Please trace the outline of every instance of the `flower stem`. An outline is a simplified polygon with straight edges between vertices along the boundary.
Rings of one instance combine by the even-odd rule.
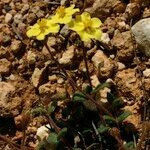
[[[89,83],[90,87],[92,87],[92,85],[90,77],[89,69],[87,61],[86,53],[87,55],[87,53],[84,46],[83,45],[82,43],[83,53],[83,58],[85,63],[86,71],[87,78]]]

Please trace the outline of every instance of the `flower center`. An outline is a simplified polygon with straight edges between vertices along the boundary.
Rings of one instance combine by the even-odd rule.
[[[66,12],[65,13],[65,8],[62,6],[60,6],[57,10],[58,15],[62,18],[65,16]]]
[[[84,23],[84,29],[86,32],[90,32],[92,29],[92,24],[91,20],[86,20]]]
[[[38,23],[39,25],[39,29],[40,27],[41,32],[45,32],[45,30],[49,27],[45,24],[47,24],[46,20],[42,20]]]

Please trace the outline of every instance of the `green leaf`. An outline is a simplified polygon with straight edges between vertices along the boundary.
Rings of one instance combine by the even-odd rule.
[[[42,107],[38,107],[32,110],[31,112],[33,116],[41,115],[45,115],[47,113],[45,109],[41,106]]]
[[[132,141],[129,142],[124,145],[124,147],[128,150],[134,150],[135,148],[134,142]]]
[[[48,107],[48,113],[50,114],[54,112],[57,106],[57,102],[55,101],[51,103]]]
[[[109,87],[109,83],[102,83],[104,84],[99,84],[91,93],[91,94],[95,94],[96,93],[100,90],[106,88],[104,87]]]
[[[110,104],[112,104],[112,103],[115,99],[116,98],[112,95],[114,94],[108,93],[107,94],[107,99]]]
[[[118,118],[117,116],[117,121],[120,123],[124,120],[129,116],[132,114],[132,113],[128,111],[124,111]]]
[[[64,138],[67,132],[67,128],[66,127],[62,129],[61,130],[58,134],[58,137],[56,138],[61,139],[63,136]]]
[[[108,115],[104,115],[104,121],[105,119],[106,123],[111,124],[116,124],[116,119],[115,118]]]
[[[85,95],[83,93],[79,92],[78,92],[74,94],[72,99],[74,100],[72,101],[81,102],[82,102],[86,100],[87,99]]]
[[[90,94],[92,91],[92,87],[88,85],[89,86],[86,86],[85,90],[84,90],[86,94]]]
[[[50,134],[47,139],[47,142],[51,144],[55,144],[54,145],[58,143],[58,138],[57,140],[58,135],[55,133],[50,133]]]
[[[121,99],[115,99],[112,103],[113,108],[115,109],[122,108],[124,103]]]
[[[101,134],[106,132],[111,128],[106,126],[105,127],[102,123],[98,129],[97,129],[100,134],[101,132]]]

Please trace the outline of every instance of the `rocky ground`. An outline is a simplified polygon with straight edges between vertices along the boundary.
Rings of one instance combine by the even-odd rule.
[[[60,4],[75,3],[77,7],[82,8],[84,2],[76,0],[71,1],[63,0],[57,0],[53,1],[47,0],[1,0],[0,3],[0,131],[1,135],[5,135],[6,139],[0,142],[0,149],[4,150],[9,149],[6,141],[10,139],[14,142],[22,143],[33,148],[37,145],[36,133],[38,128],[47,123],[46,118],[38,117],[30,118],[29,115],[31,110],[36,106],[40,104],[42,100],[54,95],[63,94],[66,92],[65,86],[67,81],[58,75],[58,69],[55,63],[52,62],[49,54],[45,47],[38,41],[29,39],[26,35],[27,27],[34,24],[39,19],[50,15]],[[89,69],[93,86],[95,86],[101,82],[110,81],[114,84],[117,90],[118,96],[122,98],[126,103],[125,109],[130,110],[133,114],[128,119],[140,131],[142,136],[143,122],[149,119],[149,114],[148,107],[150,87],[150,34],[150,0],[87,0],[87,4],[85,10],[90,12],[92,15],[101,19],[103,23],[102,27],[103,33],[102,39],[103,47],[100,46],[93,43],[86,45]],[[55,57],[64,68],[72,74],[74,74],[75,79],[79,86],[81,86],[86,83],[86,81],[83,76],[85,71],[85,67],[81,52],[73,44],[68,44],[67,49],[64,49],[65,39],[61,37],[54,37],[52,36],[48,38],[48,46]],[[105,102],[107,92],[111,90],[107,88],[102,91],[103,102]],[[136,26],[134,24],[147,17],[147,20]],[[64,28],[62,31],[63,35],[67,32]],[[69,93],[72,90],[67,83]],[[102,67],[97,67],[100,62]],[[0,140],[4,138],[4,136],[0,136]],[[131,33],[135,33],[135,37],[131,34]]]

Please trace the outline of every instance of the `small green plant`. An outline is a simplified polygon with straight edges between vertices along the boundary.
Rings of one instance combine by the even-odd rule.
[[[102,33],[100,27],[102,23],[98,18],[91,18],[90,13],[84,12],[80,15],[76,15],[74,20],[73,15],[80,10],[73,5],[67,8],[63,6],[58,7],[54,15],[53,15],[48,19],[42,19],[38,21],[35,25],[31,26],[27,32],[27,37],[34,37],[38,40],[43,41],[43,43],[49,52],[53,60],[57,65],[59,71],[70,84],[73,88],[75,92],[71,95],[63,97],[62,105],[58,104],[59,98],[52,100],[48,106],[44,106],[37,108],[32,111],[33,115],[42,115],[46,116],[51,127],[50,129],[50,133],[47,139],[45,139],[38,144],[37,150],[61,150],[65,149],[82,150],[88,150],[93,149],[97,150],[101,149],[106,150],[115,150],[119,149],[123,150],[131,148],[132,150],[134,147],[134,142],[133,138],[127,138],[130,137],[137,136],[136,130],[128,129],[130,132],[126,132],[129,124],[123,121],[132,113],[123,110],[124,104],[122,100],[115,97],[113,94],[109,93],[107,96],[107,103],[103,104],[99,93],[101,89],[109,86],[108,83],[99,84],[96,88],[93,88],[91,82],[88,65],[87,66],[86,50],[83,42],[89,42],[92,40],[100,40]],[[86,88],[82,90],[77,85],[70,74],[63,68],[55,58],[49,49],[47,42],[47,36],[50,34],[55,33],[59,34],[62,25],[67,25],[69,29],[76,32],[79,36],[81,41],[79,43],[77,48],[82,49],[83,53],[83,58],[85,63],[87,79],[89,84]]]

